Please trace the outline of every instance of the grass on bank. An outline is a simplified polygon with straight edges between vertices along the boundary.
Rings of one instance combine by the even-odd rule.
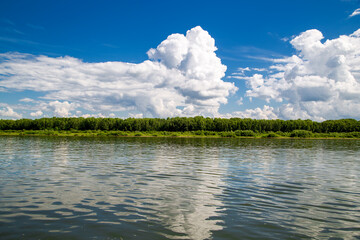
[[[240,130],[224,132],[206,131],[189,131],[181,132],[159,131],[147,131],[143,132],[139,131],[112,131],[90,130],[83,131],[79,130],[71,130],[67,131],[63,130],[59,131],[55,130],[0,130],[0,135],[27,136],[58,136],[101,137],[202,137],[217,138],[221,137],[228,138],[360,138],[360,132],[336,133],[338,132],[324,133],[314,133],[310,131],[302,130],[295,130],[291,132],[255,132],[251,130]]]

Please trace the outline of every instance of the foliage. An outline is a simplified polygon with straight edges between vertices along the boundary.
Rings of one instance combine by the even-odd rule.
[[[220,135],[224,132],[231,132],[228,136],[249,137],[257,136],[257,134],[271,132],[279,136],[289,136],[283,133],[289,133],[293,137],[308,137],[314,134],[348,133],[348,137],[357,137],[360,131],[360,121],[352,119],[330,120],[322,122],[317,122],[309,120],[260,120],[245,118],[232,118],[228,119],[220,118],[206,118],[198,116],[196,117],[177,117],[164,119],[160,118],[144,118],[140,119],[132,118],[123,119],[117,118],[46,118],[37,119],[0,120],[0,130],[21,130],[28,131],[37,130],[70,131],[75,134],[79,131],[112,131],[135,132],[193,132],[197,135],[202,136],[214,136],[216,132]]]
[[[233,132],[221,132],[220,136],[223,137],[234,137],[237,135]]]
[[[236,130],[235,133],[236,136],[246,136],[251,137],[255,136],[255,133],[251,130]]]
[[[280,136],[275,133],[271,131],[264,136],[264,137],[269,138],[275,138]]]
[[[303,130],[295,130],[291,132],[290,137],[308,138],[313,137],[313,133],[311,131]]]
[[[350,133],[345,133],[345,137],[348,138],[360,138],[360,132],[348,132]]]

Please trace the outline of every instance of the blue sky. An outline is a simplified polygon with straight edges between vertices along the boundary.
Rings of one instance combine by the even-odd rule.
[[[60,116],[158,117],[203,115],[210,116],[296,119],[301,118],[319,120],[350,117],[360,119],[360,115],[353,110],[360,104],[358,97],[360,81],[356,58],[359,52],[358,35],[354,33],[360,28],[360,15],[356,11],[360,6],[360,1],[343,0],[311,1],[306,0],[282,1],[68,1],[23,1],[5,0],[0,2],[0,108],[0,118],[30,118]],[[198,46],[198,42],[176,36],[176,47],[164,43],[165,54],[158,46],[171,35],[177,33],[187,36],[187,30],[211,45],[211,39],[215,40],[216,50],[208,52],[207,47]],[[188,47],[182,61],[175,66],[167,60],[186,46]],[[309,48],[315,41],[325,45],[326,40],[332,41],[327,45]],[[143,67],[148,59],[155,64]],[[155,51],[151,57],[147,53],[152,47]],[[321,61],[326,61],[327,70],[322,68]],[[296,61],[290,56],[297,56],[301,61]],[[309,66],[319,66],[315,71]],[[66,67],[66,74],[59,72]],[[92,77],[95,70],[100,74]],[[349,39],[340,39],[341,34]],[[340,75],[348,77],[341,80]],[[155,83],[160,77],[162,82]],[[98,63],[107,63],[104,67]],[[294,70],[305,68],[300,72]],[[298,41],[291,41],[297,37]]]

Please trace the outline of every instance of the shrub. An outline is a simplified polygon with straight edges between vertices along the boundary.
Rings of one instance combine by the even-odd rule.
[[[291,132],[290,137],[295,137],[304,138],[313,137],[313,133],[311,131],[303,130],[295,130]]]
[[[255,133],[251,130],[236,130],[235,133],[236,136],[255,136]]]
[[[223,137],[235,137],[236,136],[234,132],[221,132],[220,136]]]
[[[70,130],[71,133],[78,133],[79,131],[72,128]]]
[[[276,133],[272,132],[268,132],[268,134],[263,137],[270,138],[274,138],[279,137]]]
[[[204,135],[207,136],[211,136],[209,135],[213,136],[217,134],[216,133],[211,131],[204,131]]]
[[[32,130],[28,131],[25,131],[24,134],[35,134],[36,132]]]
[[[289,137],[290,135],[290,133],[288,132],[276,131],[278,132],[274,132],[278,135],[284,137]]]
[[[119,133],[117,132],[110,132],[106,135],[113,136],[119,136]]]
[[[334,137],[335,138],[340,136],[340,133],[335,132],[332,132],[328,133],[329,138],[330,137]]]
[[[345,136],[347,138],[360,138],[360,132],[348,132],[350,133],[346,133]]]

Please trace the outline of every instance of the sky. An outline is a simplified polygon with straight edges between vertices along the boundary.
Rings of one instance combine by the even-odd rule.
[[[180,116],[231,117],[266,119],[311,119],[317,121],[347,118],[360,119],[360,36],[360,0],[354,0],[283,0],[267,1],[263,0],[245,1],[124,1],[95,1],[1,0],[0,5],[0,119],[40,118],[45,117],[155,117],[163,118]]]

